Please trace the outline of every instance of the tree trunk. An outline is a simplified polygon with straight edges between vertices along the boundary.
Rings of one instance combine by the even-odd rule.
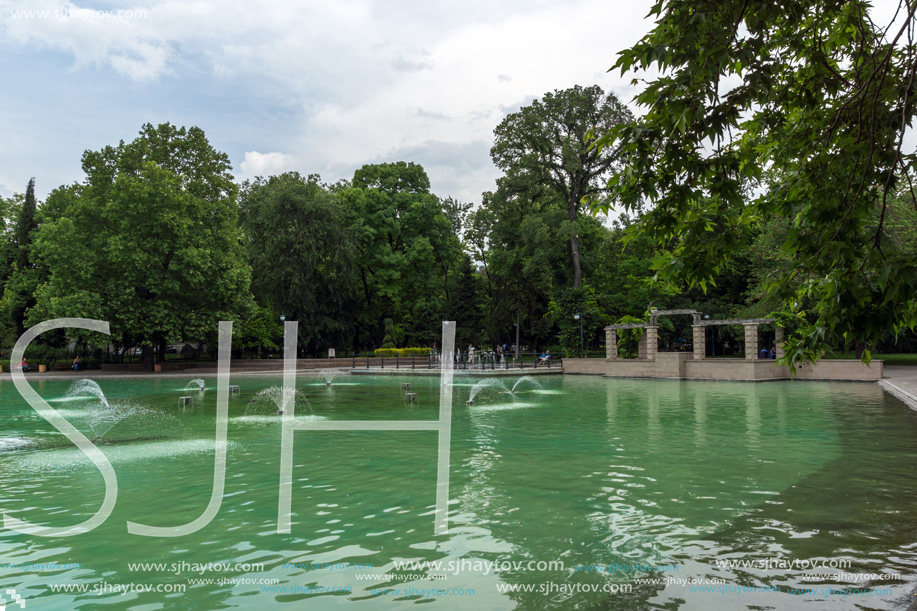
[[[150,371],[154,371],[154,353],[152,345],[142,345],[142,358],[143,366],[144,370]],[[152,340],[152,336],[148,339]]]
[[[158,348],[158,356],[157,361],[161,363],[165,362],[166,352],[166,341],[165,336],[159,335]]]
[[[572,201],[568,203],[569,220],[573,223],[573,234],[570,239],[571,256],[574,275],[573,284],[573,288],[581,288],[583,280],[578,241],[578,230],[576,224],[578,201]]]
[[[865,351],[867,347],[866,342],[857,342],[855,349],[856,359],[861,360]]]
[[[521,348],[520,343],[520,332],[521,314],[520,297],[519,292],[517,287],[516,302],[516,307],[517,313],[516,319],[515,356],[514,360],[518,361],[520,353]]]

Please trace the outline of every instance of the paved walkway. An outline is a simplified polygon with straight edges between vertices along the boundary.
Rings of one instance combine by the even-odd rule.
[[[917,410],[917,366],[889,365],[885,365],[883,370],[884,378],[878,382],[886,391],[900,399],[907,404],[913,409]]]
[[[513,376],[559,374],[564,373],[563,366],[555,364],[551,367],[542,366],[537,368],[530,366],[523,368],[497,369],[482,369],[471,367],[467,369],[454,369],[454,376]],[[393,375],[438,376],[442,375],[439,368],[427,369],[416,369],[404,368],[396,369],[392,367],[382,368],[374,367],[369,369],[365,368],[348,369],[352,375]]]
[[[197,372],[193,370],[162,372],[130,371],[116,370],[107,371],[92,369],[79,372],[71,371],[61,371],[41,373],[33,372],[26,373],[26,380],[30,381],[49,380],[76,380],[84,378],[100,379],[104,378],[113,379],[172,378],[215,378],[217,374],[211,371],[203,372]],[[282,361],[278,361],[281,366],[276,369],[255,370],[231,369],[231,376],[278,376],[283,374]],[[309,370],[298,370],[296,375],[309,376],[315,376],[320,375],[320,369],[311,369]],[[0,374],[0,381],[11,381],[11,372],[5,371]],[[340,373],[345,372],[348,368],[333,368]]]

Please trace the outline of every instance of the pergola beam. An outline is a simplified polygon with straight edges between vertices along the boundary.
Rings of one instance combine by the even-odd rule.
[[[711,326],[734,325],[743,325],[754,324],[758,325],[763,324],[774,323],[775,319],[764,318],[762,319],[736,319],[714,320],[703,320],[698,323],[699,326]]]

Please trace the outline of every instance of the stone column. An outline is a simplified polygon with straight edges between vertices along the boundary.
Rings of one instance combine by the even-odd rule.
[[[775,342],[776,358],[778,359],[783,357],[785,353],[783,348],[784,336],[784,329],[781,327],[775,327]]]
[[[644,360],[647,358],[647,343],[646,330],[641,328],[641,335],[638,341],[638,353],[637,358]]]
[[[606,358],[610,360],[614,360],[618,359],[617,338],[617,330],[615,329],[606,328]]]
[[[693,356],[694,360],[704,360],[706,351],[705,340],[706,335],[705,333],[706,327],[698,325],[692,325],[693,335]]]
[[[758,357],[759,344],[758,343],[758,324],[744,324],[745,338],[745,360],[756,360]]]
[[[655,361],[658,345],[658,326],[651,326],[646,328],[646,332],[645,336],[646,340],[646,359]]]

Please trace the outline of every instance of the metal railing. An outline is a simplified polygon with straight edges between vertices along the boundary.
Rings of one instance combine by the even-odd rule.
[[[501,355],[492,351],[458,351],[452,355],[454,370],[481,370],[532,369],[557,367],[562,365],[562,359],[553,353],[548,359],[542,359],[543,353],[519,353],[519,359],[515,354]],[[442,354],[432,353],[427,356],[378,356],[372,353],[352,354],[352,369],[362,368],[369,369],[374,367],[400,369],[440,369]]]

